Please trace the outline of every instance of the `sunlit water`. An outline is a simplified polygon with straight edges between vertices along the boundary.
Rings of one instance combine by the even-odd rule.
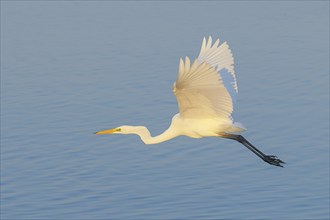
[[[1,219],[220,219],[327,219],[329,215],[329,1],[311,2],[166,2],[154,3],[150,2],[34,1],[1,2]],[[187,55],[193,59],[198,55],[203,36],[210,35],[228,41],[234,54],[239,88],[238,102],[234,117],[248,128],[244,136],[266,153],[276,155],[287,163],[284,169],[266,164],[237,142],[215,138],[194,139],[180,137],[158,145],[146,146],[135,136],[96,136],[92,132],[125,124],[146,125],[154,135],[162,132],[169,125],[171,118],[178,110],[171,88],[177,74],[179,58]]]

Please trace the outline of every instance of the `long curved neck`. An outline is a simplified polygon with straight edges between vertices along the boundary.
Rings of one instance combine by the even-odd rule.
[[[155,144],[163,142],[171,139],[179,135],[174,129],[170,127],[161,134],[157,136],[153,137],[151,136],[149,131],[146,127],[142,126],[137,126],[135,131],[131,133],[133,133],[140,136],[141,140],[146,144]]]

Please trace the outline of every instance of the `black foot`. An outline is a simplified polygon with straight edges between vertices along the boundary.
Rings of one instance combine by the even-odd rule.
[[[264,155],[266,156],[262,159],[266,162],[272,165],[276,166],[283,167],[283,165],[281,165],[286,163],[284,162],[276,157],[277,156],[271,155]]]

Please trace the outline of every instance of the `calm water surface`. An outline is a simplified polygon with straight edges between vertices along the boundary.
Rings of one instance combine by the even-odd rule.
[[[1,2],[1,219],[241,219],[329,219],[329,1],[255,2],[152,2],[30,1]],[[228,41],[234,54],[239,88],[239,95],[234,117],[248,128],[244,136],[266,153],[277,155],[287,163],[285,169],[269,166],[239,144],[232,141],[214,138],[194,139],[180,137],[158,145],[146,146],[135,136],[95,136],[92,132],[125,124],[146,125],[154,136],[168,127],[171,118],[178,110],[171,88],[177,76],[179,58],[187,55],[193,59],[198,55],[203,36],[209,35]]]

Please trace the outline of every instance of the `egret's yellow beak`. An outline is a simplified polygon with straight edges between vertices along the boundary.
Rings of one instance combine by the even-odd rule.
[[[116,132],[120,132],[122,130],[119,128],[114,128],[112,129],[106,130],[102,130],[94,133],[100,135],[107,134],[112,134]]]

